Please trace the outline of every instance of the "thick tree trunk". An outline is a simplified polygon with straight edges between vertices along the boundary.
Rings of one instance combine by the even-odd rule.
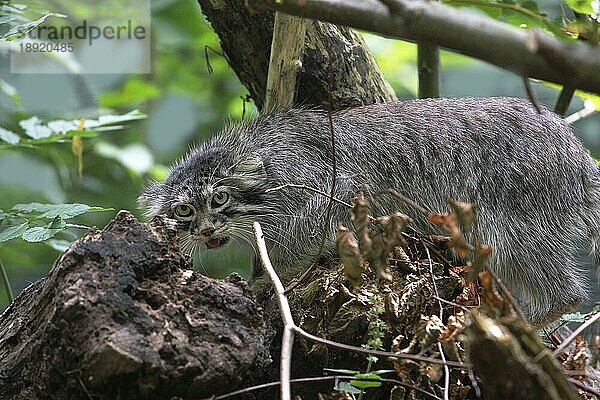
[[[175,232],[160,220],[148,225],[139,223],[129,212],[122,212],[102,231],[92,231],[75,243],[56,262],[48,276],[25,289],[0,318],[0,399],[116,399],[201,398],[228,391],[261,375],[271,361],[268,351],[270,332],[263,321],[261,310],[247,290],[246,284],[238,275],[217,281],[192,272],[190,259],[179,254]]]
[[[307,28],[302,67],[299,74],[295,104],[305,106],[317,106],[335,110],[349,107],[395,100],[396,96],[369,52],[359,34],[347,28],[310,20]],[[271,42],[273,33],[274,13],[269,11],[253,14],[246,8],[243,0],[199,0],[202,10],[220,38],[223,51],[229,63],[241,81],[245,85],[259,110],[263,108],[265,99]],[[328,104],[330,97],[333,105]]]

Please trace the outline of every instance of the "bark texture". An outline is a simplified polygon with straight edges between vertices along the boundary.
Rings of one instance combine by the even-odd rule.
[[[190,259],[179,253],[175,232],[159,220],[151,224],[141,224],[131,214],[122,211],[103,231],[94,230],[75,243],[56,262],[48,276],[25,289],[0,319],[0,399],[114,399],[201,398],[231,390],[261,374],[270,361],[268,350],[270,333],[263,321],[261,310],[247,290],[246,283],[234,275],[220,282],[192,272]]]
[[[386,36],[438,45],[493,64],[525,77],[537,78],[600,94],[600,51],[597,47],[581,41],[562,40],[538,30],[523,30],[475,13],[457,9],[437,2],[414,0],[295,0],[288,1],[269,0],[247,0],[250,7],[256,10],[272,9],[294,15],[366,30]]]
[[[297,84],[295,105],[324,107],[333,110],[380,102],[393,101],[396,97],[365,45],[360,35],[350,29],[316,21],[309,21],[306,33],[305,50]],[[259,110],[263,109],[266,91],[269,60],[274,20],[274,13],[270,11],[251,13],[240,0],[198,0],[203,12],[220,38],[222,49],[229,63],[241,81],[245,85]],[[329,97],[333,105],[329,105]]]

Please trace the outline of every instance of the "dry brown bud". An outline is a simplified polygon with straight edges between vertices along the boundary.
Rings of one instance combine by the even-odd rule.
[[[396,212],[390,215],[377,218],[377,222],[382,226],[385,237],[385,241],[390,251],[396,246],[398,246],[404,243],[402,232],[407,225],[413,220],[406,215],[399,212]]]
[[[474,257],[473,261],[470,265],[467,278],[468,282],[474,281],[480,272],[484,271],[488,261],[491,256],[493,250],[491,246],[485,245],[478,245],[474,251]]]
[[[352,281],[363,281],[361,276],[364,270],[361,264],[361,258],[358,243],[353,233],[346,227],[339,223],[336,242],[339,255],[344,268],[343,271]]]
[[[458,221],[458,223],[462,226],[463,230],[467,232],[471,230],[474,224],[475,220],[475,205],[472,203],[458,201],[453,199],[449,199],[448,201]]]

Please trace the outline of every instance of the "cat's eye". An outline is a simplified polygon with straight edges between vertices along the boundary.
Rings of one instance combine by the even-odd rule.
[[[195,211],[194,207],[188,204],[178,204],[174,209],[174,216],[178,219],[185,220],[193,218]]]
[[[215,193],[212,197],[211,201],[211,205],[214,209],[215,208],[222,206],[228,202],[229,198],[229,194],[224,191],[223,191]]]

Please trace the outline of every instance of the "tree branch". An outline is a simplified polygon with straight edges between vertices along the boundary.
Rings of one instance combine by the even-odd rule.
[[[289,304],[285,294],[285,290],[274,269],[269,258],[262,229],[258,222],[253,222],[253,228],[261,262],[265,271],[270,278],[275,289],[280,312],[284,325],[280,358],[280,392],[282,400],[291,400],[291,388],[290,384],[291,374],[291,364],[295,325]]]
[[[380,102],[388,102],[396,100],[394,92],[366,47],[360,34],[350,29],[316,21],[307,21],[302,67],[297,78],[294,104],[335,110]],[[229,64],[246,87],[259,110],[263,110],[267,88],[267,73],[273,33],[274,19],[274,12],[251,13],[240,0],[198,0],[204,14],[220,38],[221,46]],[[334,82],[329,82],[328,71],[322,65],[330,65]],[[325,106],[330,93],[336,108]]]
[[[293,105],[296,91],[297,76],[302,66],[302,58],[304,46],[306,27],[309,22],[305,19],[296,17],[284,13],[276,12],[275,17],[273,35],[268,72],[265,104],[264,109],[267,113],[284,109],[289,108]]]
[[[575,90],[572,88],[564,85],[557,100],[554,110],[555,113],[559,115],[564,116],[570,104],[574,94]]]
[[[439,47],[423,43],[419,43],[417,57],[419,85],[418,86],[418,98],[436,98],[440,97],[440,54]]]
[[[559,347],[553,351],[553,355],[557,356],[564,351],[573,340],[586,329],[593,324],[597,322],[600,318],[600,313],[596,313],[593,317],[586,321],[573,331],[569,337],[563,341]]]
[[[290,0],[283,2],[275,0],[245,0],[254,11],[267,8],[305,17],[347,26],[402,39],[438,45],[493,64],[520,75],[563,84],[572,87],[600,94],[600,50],[586,43],[563,41],[537,30],[525,31],[465,10],[460,10],[435,2],[427,2],[415,0],[386,0],[385,4],[377,0]]]

